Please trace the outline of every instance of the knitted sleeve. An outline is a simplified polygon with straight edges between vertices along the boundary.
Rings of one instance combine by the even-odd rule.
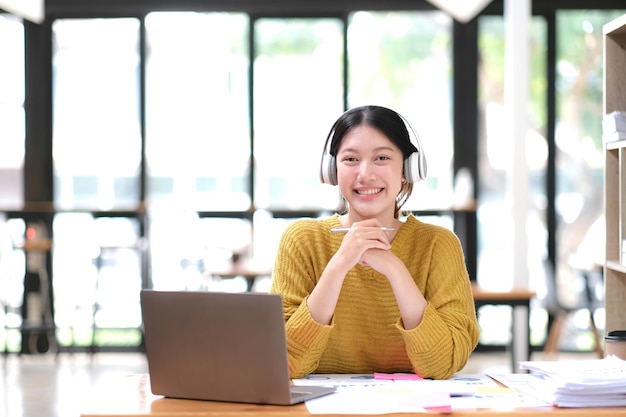
[[[431,226],[420,230],[417,247],[425,253],[412,257],[420,259],[415,267],[418,282],[428,303],[422,322],[417,328],[408,331],[401,329],[408,354],[415,372],[427,378],[446,379],[464,367],[479,338],[479,330],[470,283],[461,246],[457,236],[447,229]],[[419,276],[426,272],[425,281]]]
[[[287,227],[282,236],[273,268],[271,293],[277,293],[282,296],[285,315],[290,374],[292,378],[298,378],[313,372],[317,369],[321,355],[324,353],[333,325],[327,326],[315,322],[310,313],[306,301],[316,284],[326,264],[334,252],[327,249],[328,242],[320,240],[316,231],[319,227],[323,227],[321,222],[312,220],[299,220]]]

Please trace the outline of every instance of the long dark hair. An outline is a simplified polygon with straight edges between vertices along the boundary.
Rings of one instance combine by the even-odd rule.
[[[344,138],[350,130],[358,126],[365,125],[375,128],[381,132],[393,143],[400,149],[405,160],[414,152],[418,151],[415,145],[411,142],[410,133],[403,117],[393,110],[385,107],[373,105],[367,105],[350,109],[341,115],[334,124],[331,130],[329,153],[335,158],[338,150]],[[401,189],[396,198],[396,204],[394,214],[395,218],[399,217],[401,208],[411,195],[413,188],[413,184],[409,182],[403,181]]]

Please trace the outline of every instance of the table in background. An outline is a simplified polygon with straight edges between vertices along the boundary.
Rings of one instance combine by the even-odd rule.
[[[121,381],[111,381],[109,388],[95,392],[91,401],[82,408],[81,417],[113,417],[148,416],[171,417],[312,417],[304,404],[289,406],[278,406],[190,400],[172,399],[153,395],[150,391],[148,375],[132,375]],[[455,417],[474,417],[486,415],[504,415],[514,417],[535,417],[564,415],[570,417],[609,416],[621,416],[626,415],[626,408],[569,408],[540,407],[508,410],[496,409],[456,410],[451,414]],[[407,413],[396,413],[384,415],[387,417],[406,417]],[[319,416],[331,416],[328,414]]]
[[[517,358],[524,360],[530,360],[531,349],[530,334],[530,326],[529,317],[531,300],[535,297],[536,292],[529,289],[520,288],[516,288],[506,291],[496,291],[485,289],[472,282],[472,289],[476,310],[485,305],[502,305],[511,307],[512,320],[511,321],[511,341],[510,345],[511,355],[511,371],[516,372],[518,368],[517,365]],[[526,335],[526,339],[523,343],[515,338],[516,330],[518,324],[515,315],[515,307],[523,307],[527,315],[527,322],[525,327]]]
[[[238,277],[242,277],[246,279],[247,287],[247,291],[251,292],[258,277],[271,276],[272,272],[271,266],[263,266],[257,265],[252,262],[241,261],[230,265],[226,268],[220,269],[211,269],[208,271],[212,276],[222,278],[230,279]]]

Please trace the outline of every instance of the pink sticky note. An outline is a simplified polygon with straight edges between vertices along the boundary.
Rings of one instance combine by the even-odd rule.
[[[382,373],[374,372],[374,379],[381,380],[422,380],[423,378],[416,374],[406,373]]]
[[[434,393],[423,394],[419,396],[421,404],[428,412],[442,414],[448,414],[452,412],[451,402],[449,393],[437,392],[432,392]]]

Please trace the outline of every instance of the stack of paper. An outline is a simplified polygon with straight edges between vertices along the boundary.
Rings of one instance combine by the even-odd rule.
[[[521,369],[529,370],[536,374],[529,381],[537,391],[546,393],[551,399],[553,404],[560,407],[603,407],[626,406],[626,361],[620,359],[615,356],[610,356],[603,359],[592,360],[538,361],[532,361],[520,362]]]
[[[613,142],[626,139],[626,112],[614,111],[604,117],[602,124],[603,130],[603,138],[604,142]]]

